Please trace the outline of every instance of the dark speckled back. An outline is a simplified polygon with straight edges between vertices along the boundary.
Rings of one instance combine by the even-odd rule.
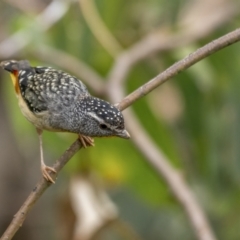
[[[80,81],[76,78],[62,71],[58,70],[48,67],[37,67],[33,68],[31,67],[24,70],[19,70],[19,81],[21,93],[28,106],[31,111],[38,113],[43,111],[56,109],[60,110],[64,107],[70,106],[73,102],[82,97],[89,95],[88,91],[85,85]]]

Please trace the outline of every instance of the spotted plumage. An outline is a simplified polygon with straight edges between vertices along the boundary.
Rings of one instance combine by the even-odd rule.
[[[51,102],[58,105],[62,105],[67,107],[71,105],[79,96],[84,97],[89,95],[86,86],[80,81],[76,78],[60,70],[56,70],[52,68],[48,67],[29,67],[19,71],[18,74],[20,90],[21,94],[23,98],[26,102],[30,110],[34,112],[34,113],[38,113],[50,109],[49,102]]]
[[[11,60],[2,62],[0,64],[4,69],[11,73],[11,75],[20,108],[23,114],[30,122],[34,124],[40,137],[41,160],[43,176],[50,181],[54,182],[48,172],[55,170],[46,166],[43,160],[41,142],[41,136],[42,130],[70,132],[78,134],[83,146],[93,145],[92,137],[116,136],[124,138],[129,138],[129,133],[125,130],[123,114],[118,109],[109,103],[103,100],[90,95],[85,85],[78,79],[65,72],[49,67],[31,67],[28,61],[24,60],[20,61]]]

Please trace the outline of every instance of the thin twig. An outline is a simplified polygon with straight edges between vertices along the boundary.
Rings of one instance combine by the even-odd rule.
[[[151,80],[134,91],[123,99],[118,105],[119,109],[123,110],[134,103],[135,101],[144,96],[163,83],[169,79],[175,76],[182,71],[185,70],[196,63],[205,58],[222,49],[239,41],[240,41],[240,28],[239,28],[211,42],[200,48],[183,59],[174,64]]]
[[[151,91],[155,87],[169,79],[177,74],[181,70],[187,69],[187,68],[195,63],[219,50],[240,40],[240,29],[238,29],[208,44],[199,50],[198,50],[191,55],[175,64],[171,67],[145,85],[134,92],[125,98],[118,105],[121,110],[125,109],[138,99],[139,99]],[[26,215],[40,197],[49,186],[45,180],[41,179],[17,213],[0,240],[10,240],[22,225],[26,217]],[[58,173],[69,160],[81,147],[81,146],[78,140],[70,146],[70,147],[54,165],[54,167]],[[150,155],[149,151],[145,152],[143,144],[140,142],[134,142],[137,144],[143,149],[143,153],[151,160],[151,163],[154,167],[156,164],[156,168],[161,174],[163,170],[161,165],[158,165],[159,157],[166,159],[156,151],[155,147],[152,148],[152,155]],[[178,174],[174,174],[173,177],[176,178],[174,182],[179,181],[180,182],[182,181]],[[172,188],[173,192],[177,195],[177,191],[176,187],[172,185],[173,182],[169,183]],[[181,199],[181,202],[185,204],[184,206],[185,208],[188,202],[184,202],[185,199]],[[192,212],[191,209],[187,209],[189,216]],[[147,138],[147,135],[142,134],[142,138]],[[215,238],[205,238],[204,240],[210,239],[212,240]],[[202,229],[196,228],[196,231],[200,231]],[[196,224],[197,224],[199,219],[196,219]],[[181,194],[179,198],[183,195]],[[140,138],[140,135],[137,136]],[[148,146],[151,148],[151,145]],[[197,52],[199,55],[198,57]],[[167,173],[164,174],[168,175]]]
[[[170,163],[171,161],[164,154],[161,150],[160,147],[155,144],[136,118],[135,114],[129,109],[125,112],[125,116],[128,120],[128,127],[131,131],[132,140],[141,153],[145,156],[146,160],[166,182],[170,189],[173,195],[174,195],[185,211],[193,228],[193,229],[198,240],[216,240],[213,231],[212,231],[204,212],[201,207],[198,203],[192,191],[182,176]]]
[[[39,181],[34,188],[28,197],[19,210],[14,216],[13,220],[12,221],[0,239],[1,240],[11,240],[15,234],[22,225],[26,218],[27,214],[31,209],[47,188],[51,186],[51,183],[48,182],[43,178],[39,180]],[[64,166],[73,156],[82,146],[79,140],[76,140],[64,153],[56,162],[53,166],[55,169],[57,173],[55,174],[51,173],[51,175],[55,180],[57,174]]]
[[[126,77],[133,66],[140,61],[158,52],[168,51],[173,49],[175,50],[181,47],[187,46],[209,35],[209,34],[225,24],[238,14],[240,10],[239,4],[223,0],[209,8],[209,1],[205,0],[199,0],[192,3],[190,8],[186,9],[179,19],[177,28],[182,30],[180,31],[171,31],[171,27],[167,26],[164,26],[150,33],[121,53],[117,58],[114,65],[109,73],[108,89],[112,89],[110,93],[112,97],[118,96],[117,102],[121,100],[120,94],[118,90],[126,79]],[[207,8],[212,14],[204,14],[205,16],[203,20],[202,14],[199,14],[199,4],[202,10]],[[194,11],[194,17],[188,17],[192,15]],[[194,18],[194,25],[192,22]]]
[[[131,130],[132,140],[149,162],[159,174],[159,175],[163,177],[172,190],[173,193],[184,208],[195,231],[196,235],[199,240],[214,240],[215,237],[209,225],[206,217],[191,191],[188,187],[184,180],[174,168],[169,163],[169,161],[151,139],[139,123],[133,112],[129,110],[125,113],[128,120],[128,126]],[[123,99],[117,106],[122,110],[131,105],[135,101],[141,98],[160,85],[180,72],[188,68],[202,59],[207,57],[223,48],[232,44],[240,40],[240,29],[236,30],[223,36],[199,49],[185,58],[181,60],[145,84]],[[109,92],[109,96],[114,103],[117,97],[124,97],[123,85],[120,89],[118,86],[118,94],[122,94],[122,96],[114,96]]]

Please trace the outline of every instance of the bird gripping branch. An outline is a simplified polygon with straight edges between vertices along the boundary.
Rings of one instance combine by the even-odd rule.
[[[21,111],[26,118],[36,127],[39,138],[40,148],[41,170],[44,178],[54,184],[54,181],[48,172],[56,172],[54,168],[45,165],[44,161],[42,143],[42,131],[45,130],[59,132],[68,132],[78,134],[81,142],[84,147],[95,145],[92,137],[100,137],[115,136],[127,139],[131,137],[125,128],[123,115],[118,109],[106,101],[95,97],[91,96],[86,87],[79,79],[65,72],[49,67],[31,67],[28,61],[24,60],[18,61],[10,60],[1,62],[0,65],[4,70],[10,72],[15,91]]]

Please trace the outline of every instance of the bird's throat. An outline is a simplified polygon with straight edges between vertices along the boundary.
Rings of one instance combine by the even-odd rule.
[[[20,91],[19,83],[18,78],[18,72],[19,71],[15,70],[10,74],[15,90],[16,94],[19,95]]]

